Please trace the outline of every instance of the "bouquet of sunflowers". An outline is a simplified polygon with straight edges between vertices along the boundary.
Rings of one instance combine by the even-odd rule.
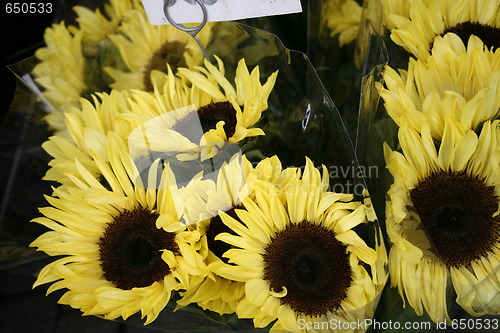
[[[354,331],[366,331],[365,321],[372,318],[387,279],[387,254],[378,221],[348,134],[336,108],[304,53],[287,50],[275,35],[240,24],[227,22],[207,23],[197,35],[208,56],[191,36],[171,25],[151,26],[139,0],[112,0],[96,10],[76,6],[76,24],[58,23],[46,29],[45,44],[33,58],[13,67],[25,89],[35,93],[37,99],[31,109],[13,107],[10,119],[18,116],[28,129],[41,128],[37,144],[28,147],[39,153],[44,176],[30,182],[49,184],[33,195],[46,201],[37,206],[39,213],[30,221],[45,228],[28,246],[46,254],[38,257],[29,252],[21,261],[37,268],[35,287],[48,284],[47,292],[59,294],[59,302],[80,310],[84,314],[171,330],[222,330],[262,329],[304,332],[335,323],[342,332],[354,322],[361,323]],[[174,317],[196,319],[196,326],[171,324]],[[12,241],[13,229],[5,227],[2,238]],[[3,126],[13,127],[7,119]],[[3,267],[17,267],[15,262]]]
[[[429,1],[412,3],[409,7],[409,18],[395,21],[391,36],[394,42],[413,55],[405,69],[400,69],[398,73],[388,66],[383,73],[384,85],[379,86],[386,110],[398,127],[399,149],[384,148],[387,166],[394,179],[390,189],[386,223],[389,236],[395,247],[391,248],[393,285],[398,285],[401,294],[405,294],[417,313],[422,313],[424,307],[433,321],[450,321],[447,311],[446,296],[448,292],[455,294],[455,303],[473,316],[500,313],[498,266],[499,224],[499,183],[495,179],[499,173],[499,97],[498,36],[495,43],[495,29],[498,30],[499,1],[482,1],[437,3]],[[414,287],[403,287],[411,270],[421,277]],[[415,253],[414,259],[409,260],[409,253]],[[446,288],[451,278],[451,292]],[[431,293],[435,298],[435,302],[429,302]]]
[[[330,36],[338,36],[340,44],[356,42],[354,60],[360,60],[363,77],[359,103],[359,121],[354,125],[357,136],[356,151],[362,165],[385,165],[388,171],[382,178],[366,181],[374,198],[375,208],[384,225],[390,247],[389,260],[390,286],[396,288],[403,301],[398,302],[411,308],[404,314],[381,314],[384,319],[427,320],[456,329],[493,329],[500,313],[499,212],[500,196],[498,178],[500,165],[499,80],[499,1],[446,1],[416,0],[412,1],[366,1],[362,4],[343,0],[342,11],[323,12]],[[394,296],[388,288],[382,298],[382,307],[392,308]],[[335,1],[324,1],[325,9]],[[359,36],[351,39],[356,28]]]
[[[109,0],[98,8],[74,7],[75,21],[55,23],[45,31],[44,45],[28,60],[10,67],[18,75],[18,96],[2,124],[1,163],[8,166],[0,215],[0,270],[29,272],[37,277],[34,285],[58,296],[60,302],[93,316],[170,331],[210,331],[351,332],[412,330],[422,332],[444,329],[491,330],[499,328],[500,302],[500,99],[500,0],[447,1],[425,0],[321,0],[308,2],[308,55],[287,49],[276,35],[241,23],[227,22],[187,24],[183,28],[196,30],[196,39],[177,25],[151,25],[140,0]],[[272,18],[258,20],[266,29],[272,28]],[[10,132],[21,138],[13,145]]]

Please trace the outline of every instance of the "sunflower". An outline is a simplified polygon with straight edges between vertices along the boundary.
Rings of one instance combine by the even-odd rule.
[[[175,70],[179,67],[192,67],[202,63],[204,56],[197,42],[187,33],[171,25],[160,25],[154,26],[150,24],[145,11],[135,10],[127,13],[118,29],[119,33],[108,36],[119,50],[121,57],[128,68],[128,72],[111,67],[103,68],[114,80],[110,87],[121,90],[134,89],[152,91],[151,73],[156,70],[166,72],[168,65]],[[203,45],[207,45],[210,39],[212,24],[208,22],[197,35]]]
[[[50,105],[48,114],[46,118],[50,128],[56,132],[64,134],[66,129],[63,114],[69,107],[78,106],[80,97],[92,100],[91,94],[110,91],[110,84],[115,81],[104,72],[103,67],[112,68],[116,71],[127,69],[118,49],[107,36],[117,33],[122,21],[125,16],[134,11],[144,12],[141,2],[137,0],[111,0],[104,5],[104,15],[99,8],[94,11],[82,6],[75,6],[73,10],[76,16],[77,26],[71,25],[67,26],[62,22],[46,29],[44,36],[46,46],[39,49],[35,54],[40,63],[35,66],[33,73],[36,77],[36,81],[41,87],[45,98]]]
[[[500,188],[500,124],[498,120],[484,123],[478,134],[451,118],[446,118],[442,140],[437,147],[431,135],[430,125],[424,126],[420,134],[409,126],[403,126],[398,130],[402,153],[391,150],[385,145],[385,154],[387,167],[395,179],[388,193],[386,226],[392,246],[390,251],[389,266],[392,285],[397,286],[401,296],[405,297],[419,316],[425,310],[433,321],[450,320],[447,311],[447,298],[452,287],[456,295],[456,302],[471,315],[500,312],[500,300],[498,296],[500,281],[498,274],[500,251],[500,222],[499,218]],[[447,284],[450,277],[452,286]]]
[[[334,36],[338,35],[339,45],[342,46],[352,43],[358,36],[360,26],[363,22],[366,19],[377,32],[381,26],[390,30],[394,28],[393,17],[396,18],[409,15],[410,1],[391,0],[369,1],[365,4],[363,0],[329,0],[324,3],[323,12],[325,24],[330,30],[330,35]]]
[[[192,159],[194,164],[201,153],[212,157],[215,153],[214,147],[224,152],[239,151],[238,143],[246,137],[262,134],[262,129],[251,128],[260,118],[262,113],[267,107],[267,100],[276,79],[276,73],[272,74],[262,86],[257,66],[250,74],[243,59],[237,66],[235,81],[236,89],[224,77],[224,68],[220,59],[218,68],[207,63],[207,69],[201,68],[183,71],[176,76],[170,71],[153,93],[141,91],[113,91],[109,94],[99,93],[92,96],[91,100],[80,99],[80,107],[69,108],[64,114],[68,135],[55,135],[43,144],[44,149],[54,158],[50,163],[51,168],[44,179],[74,186],[75,178],[68,175],[79,177],[73,160],[78,155],[79,160],[96,177],[99,171],[90,157],[89,149],[105,154],[105,149],[100,144],[108,131],[113,131],[119,134],[128,145],[133,158],[139,163],[157,153],[162,155],[175,154],[185,160]],[[203,160],[199,161],[200,165],[207,164]]]
[[[287,186],[285,203],[281,201],[276,185],[264,181],[256,183],[254,200],[248,197],[243,200],[243,207],[232,214],[221,213],[221,219],[234,233],[221,233],[215,238],[234,247],[226,251],[224,256],[228,258],[228,264],[219,267],[217,273],[229,279],[245,282],[245,297],[237,304],[236,313],[240,318],[253,318],[255,327],[265,327],[275,320],[272,330],[301,331],[299,322],[328,322],[332,320],[349,321],[363,320],[373,314],[377,296],[384,285],[376,283],[365,267],[370,266],[372,273],[377,276],[378,253],[367,245],[352,228],[366,222],[365,208],[361,203],[352,201],[353,195],[328,192],[328,172],[323,166],[323,177],[308,159],[301,179]]]
[[[470,36],[474,35],[480,38],[488,49],[497,49],[500,45],[500,0],[485,1],[481,0],[445,0],[441,1],[423,0],[415,0],[410,3],[409,17],[401,16],[393,17],[395,27],[391,32],[391,37],[393,41],[418,58],[426,59],[432,47],[434,40],[437,36],[443,36],[449,33],[453,33],[460,37],[464,45],[467,45]]]
[[[183,307],[191,303],[196,303],[205,310],[209,310],[221,314],[234,313],[237,304],[244,295],[244,283],[223,278],[215,273],[212,267],[220,264],[225,259],[221,256],[227,249],[227,244],[214,240],[217,234],[230,231],[222,222],[218,212],[225,211],[230,215],[246,196],[251,195],[254,175],[248,161],[237,154],[231,158],[229,162],[222,165],[219,170],[215,171],[216,177],[210,174],[206,175],[200,174],[196,176],[183,188],[173,189],[172,194],[179,210],[184,212],[183,218],[189,229],[198,231],[202,236],[202,249],[210,273],[205,277],[204,281],[195,288],[179,293],[183,297],[177,301],[178,307]]]
[[[322,11],[325,16],[326,26],[331,30],[330,35],[334,36],[338,35],[339,45],[343,46],[351,43],[357,38],[362,14],[362,1],[356,0],[332,0],[324,3],[324,8]]]
[[[218,268],[228,263],[223,254],[232,246],[215,238],[223,232],[234,233],[221,221],[220,212],[224,212],[238,220],[235,209],[243,209],[242,202],[246,197],[253,197],[253,191],[254,183],[260,181],[271,182],[283,196],[287,185],[298,179],[298,169],[293,168],[283,170],[279,158],[275,156],[260,161],[254,169],[246,157],[237,154],[227,163],[218,170],[216,179],[200,179],[194,178],[182,191],[172,192],[175,199],[183,204],[181,211],[185,212],[186,222],[194,230],[198,230],[207,249],[206,260],[210,273],[199,286],[181,294],[182,298],[177,302],[179,306],[184,306],[194,302],[203,308],[222,314],[235,312],[237,305],[244,295],[245,287],[244,282],[229,280],[217,274]]]
[[[109,36],[118,33],[124,18],[134,11],[145,12],[139,0],[111,0],[104,4],[104,14],[102,14],[100,8],[95,9],[94,11],[82,6],[75,6],[73,9],[77,16],[78,27],[74,26],[67,27],[72,33],[83,32],[82,46],[82,50],[85,60],[85,81],[89,88],[80,95],[85,98],[91,99],[90,95],[95,92],[110,92],[110,85],[115,81],[104,70],[105,67],[114,68],[114,70],[127,70],[127,66],[121,57],[120,52],[116,46],[110,41]]]
[[[262,129],[254,127],[268,106],[267,101],[276,80],[277,72],[270,75],[264,84],[261,84],[258,65],[250,73],[243,58],[238,62],[234,82],[230,82],[225,76],[224,63],[217,56],[217,67],[205,60],[205,67],[198,67],[191,69],[179,68],[176,76],[169,68],[168,74],[160,81],[154,81],[154,93],[135,91],[131,92],[131,111],[135,116],[137,129],[131,136],[132,141],[138,143],[137,150],[175,153],[179,160],[191,160],[199,158],[203,161],[214,156],[220,150],[235,148],[244,138],[265,134]]]
[[[482,40],[472,35],[466,48],[457,35],[449,34],[443,37],[436,37],[431,56],[425,60],[410,58],[407,70],[400,70],[398,74],[392,67],[386,66],[383,76],[385,87],[378,85],[380,94],[384,101],[387,112],[399,126],[406,122],[418,131],[427,120],[431,125],[431,132],[434,138],[439,139],[443,132],[445,116],[449,116],[458,120],[467,128],[475,129],[484,121],[498,116],[500,104],[500,51],[486,51]]]
[[[53,181],[70,186],[75,186],[80,176],[75,160],[82,164],[91,175],[98,177],[101,172],[91,154],[98,154],[102,160],[107,161],[106,133],[110,131],[118,133],[122,138],[126,138],[132,130],[127,121],[121,120],[120,115],[126,112],[128,104],[127,102],[128,92],[113,91],[109,94],[94,94],[91,101],[84,99],[80,99],[80,107],[69,107],[64,114],[66,133],[58,132],[42,144],[42,148],[53,158],[49,163],[50,168],[44,177],[45,180]]]
[[[69,31],[64,22],[60,22],[47,28],[44,33],[44,39],[46,46],[39,49],[35,52],[35,56],[41,61],[34,67],[35,82],[41,86],[43,90],[43,96],[50,105],[49,113],[46,117],[49,126],[57,130],[64,128],[64,118],[62,113],[67,107],[77,105],[82,93],[88,88],[84,78],[84,57],[82,53],[82,44],[83,32],[77,32],[73,34]]]
[[[386,29],[390,30],[394,29],[395,22],[401,18],[399,17],[408,17],[409,15],[411,1],[389,0],[380,0],[382,7],[382,12],[383,10],[382,16],[383,20],[382,24]],[[373,6],[372,1],[368,1],[368,6]]]
[[[107,160],[103,160],[96,152],[92,155],[109,185],[109,190],[82,165],[76,162],[81,175],[81,181],[77,186],[64,191],[55,188],[54,195],[46,198],[51,206],[39,209],[44,216],[32,220],[51,229],[36,239],[31,245],[52,256],[62,256],[43,268],[40,272],[34,286],[50,283],[49,293],[59,290],[65,291],[59,302],[81,310],[84,315],[96,315],[111,319],[121,317],[125,319],[140,311],[147,324],[153,321],[168,302],[174,290],[189,289],[193,284],[200,283],[205,273],[205,266],[197,248],[200,235],[195,231],[187,231],[185,225],[180,222],[165,182],[165,172],[160,172],[159,160],[153,164],[147,177],[143,180],[130,157],[122,139],[110,131],[107,143]]]
[[[88,38],[92,40],[99,41],[111,34],[116,33],[122,19],[129,12],[136,9],[144,11],[140,0],[110,0],[104,2],[104,15],[98,7],[94,10],[78,5],[73,7],[79,27],[71,26],[69,28],[71,32],[82,31],[85,33],[85,38]]]
[[[91,93],[109,90],[106,79],[103,75],[102,66],[113,66],[119,68],[124,68],[118,53],[106,37],[106,35],[115,32],[120,22],[121,16],[141,4],[135,0],[131,1],[110,0],[112,1],[104,6],[109,19],[100,13],[99,8],[94,11],[81,6],[75,6],[73,10],[77,16],[78,27],[72,25],[68,26],[63,22],[53,25],[45,30],[44,36],[45,46],[37,50],[35,54],[40,62],[33,69],[35,80],[42,88],[44,97],[50,105],[49,113],[46,118],[50,128],[62,134],[65,130],[64,113],[68,108],[79,105],[79,99],[83,97],[91,100]]]
[[[282,164],[278,156],[274,155],[260,161],[256,164],[254,169],[258,180],[273,184],[277,189],[278,198],[283,202],[286,202],[286,192],[290,186],[295,183],[300,179],[300,173],[298,169],[293,167],[283,168]]]

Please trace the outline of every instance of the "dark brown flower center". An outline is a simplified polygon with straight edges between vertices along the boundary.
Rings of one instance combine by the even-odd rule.
[[[465,45],[467,45],[470,36],[474,35],[481,39],[484,44],[490,49],[492,48],[495,49],[500,46],[500,29],[495,27],[490,26],[481,24],[477,22],[462,22],[453,27],[450,27],[443,32],[443,36],[447,33],[451,32],[459,36]]]
[[[311,316],[321,316],[338,309],[343,301],[347,296],[347,290],[352,280],[352,273],[347,252],[346,246],[337,240],[333,231],[324,227],[306,221],[296,224],[291,224],[284,230],[277,233],[265,250],[264,259],[265,265],[264,276],[270,283],[270,287],[277,292],[281,291],[284,286],[287,290],[287,295],[281,299],[282,303],[288,304],[295,312]]]
[[[170,233],[156,227],[157,214],[145,209],[140,208],[132,211],[125,211],[115,218],[113,222],[108,225],[99,241],[100,255],[104,278],[112,283],[118,288],[128,290],[137,287],[148,287],[156,281],[161,281],[170,271],[169,267],[161,258],[162,250],[179,251],[175,242],[175,233]]]
[[[213,253],[216,256],[224,262],[228,264],[228,259],[222,256],[224,253],[231,248],[231,245],[222,241],[216,240],[215,239],[216,236],[224,232],[236,235],[236,233],[221,221],[223,220],[219,217],[221,216],[216,216],[210,219],[210,224],[206,232],[207,242],[208,247]],[[225,212],[230,216],[236,220],[241,222],[236,213],[234,208],[233,208]],[[239,206],[235,208],[241,209],[243,207]]]
[[[454,267],[465,266],[485,255],[491,250],[498,241],[500,236],[500,216],[493,217],[498,208],[499,198],[496,194],[494,186],[487,186],[484,181],[477,176],[471,176],[464,172],[441,171],[431,174],[410,191],[410,196],[415,209],[419,216],[424,229],[431,243],[433,252],[447,267]]]
[[[143,72],[143,80],[146,91],[153,91],[153,87],[150,75],[152,70],[158,70],[167,73],[167,63],[169,64],[173,72],[175,73],[179,67],[186,67],[186,61],[185,63],[184,53],[186,50],[186,45],[177,41],[174,41],[166,43],[152,55],[150,59]]]
[[[218,122],[224,121],[223,128],[228,139],[233,136],[236,130],[236,125],[237,121],[235,109],[231,103],[226,101],[227,102],[219,102],[213,103],[203,106],[198,109],[196,114],[193,112],[178,122],[172,128],[186,137],[193,142],[199,142],[202,135],[212,129],[215,129]],[[192,125],[197,123],[199,120],[203,133],[199,133],[196,131],[197,127]],[[196,117],[199,119],[194,119]]]

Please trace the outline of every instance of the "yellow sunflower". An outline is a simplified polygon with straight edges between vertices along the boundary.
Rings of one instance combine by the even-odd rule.
[[[102,143],[108,131],[113,131],[119,134],[127,143],[134,159],[145,160],[155,153],[167,154],[172,152],[185,159],[195,160],[202,154],[202,158],[211,157],[219,150],[228,151],[239,150],[237,143],[246,137],[263,134],[261,129],[252,127],[260,118],[263,111],[267,109],[267,99],[274,85],[277,73],[272,74],[265,83],[261,85],[258,66],[249,72],[243,59],[238,63],[235,79],[235,88],[224,76],[224,67],[219,59],[218,68],[207,63],[207,69],[201,68],[182,71],[176,76],[170,71],[156,89],[154,93],[139,91],[121,92],[113,90],[110,94],[102,93],[92,96],[91,101],[82,99],[79,107],[68,108],[64,115],[68,135],[55,135],[42,146],[55,159],[50,162],[51,169],[47,173],[46,179],[65,184],[74,184],[74,179],[70,179],[69,175],[78,175],[74,162],[77,153],[81,162],[95,176],[99,171],[88,154],[90,150],[106,153]]]
[[[300,169],[290,167],[284,168],[279,158],[275,155],[273,156],[259,161],[254,168],[258,180],[273,184],[277,189],[278,198],[283,202],[286,202],[286,192],[290,186],[295,183],[300,179]]]
[[[98,154],[102,160],[107,161],[107,153],[106,138],[107,132],[112,131],[118,133],[122,138],[126,138],[132,130],[127,121],[120,119],[120,114],[127,111],[127,92],[112,91],[111,94],[98,94],[93,96],[91,101],[84,99],[80,100],[80,107],[69,107],[64,114],[66,132],[54,135],[42,144],[43,149],[53,158],[49,163],[50,168],[44,177],[45,180],[53,181],[70,186],[74,186],[80,176],[75,160],[81,164],[94,176],[98,176],[100,171],[93,158],[91,153]]]
[[[123,140],[111,132],[108,139],[107,160],[103,160],[97,153],[91,153],[109,187],[108,189],[82,165],[76,162],[81,178],[79,186],[63,191],[56,189],[53,197],[46,197],[51,206],[39,209],[44,216],[32,220],[51,229],[36,239],[31,245],[52,256],[63,256],[43,268],[39,274],[34,286],[50,283],[49,293],[59,290],[65,291],[59,302],[81,310],[84,315],[96,315],[111,319],[121,317],[125,319],[140,311],[147,324],[155,320],[169,300],[173,290],[188,289],[194,284],[201,282],[205,272],[205,266],[198,250],[199,232],[187,231],[185,225],[180,222],[167,186],[165,172],[160,171],[159,160],[154,163],[146,177],[139,173],[129,155]]]
[[[433,321],[450,321],[447,310],[447,297],[452,287],[456,295],[456,302],[471,315],[500,314],[500,279],[498,274],[500,259],[500,208],[500,121],[484,122],[479,135],[452,119],[446,118],[442,140],[437,147],[430,133],[430,126],[425,126],[420,134],[409,126],[402,126],[398,132],[403,153],[392,151],[385,145],[385,154],[387,167],[395,179],[388,193],[386,226],[392,246],[389,258],[389,268],[392,286],[397,286],[401,296],[405,298],[418,315],[422,315],[425,310]],[[451,277],[451,287],[447,283]]]
[[[324,23],[331,31],[330,35],[334,36],[338,35],[339,45],[342,46],[352,43],[358,36],[360,26],[365,18],[377,32],[382,25],[386,29],[390,30],[394,28],[393,18],[408,16],[411,1],[390,0],[368,1],[365,5],[363,0],[329,0],[324,3],[322,12]]]
[[[253,197],[253,188],[256,181],[271,181],[283,196],[287,185],[298,179],[299,173],[297,168],[283,170],[279,159],[275,156],[260,161],[254,169],[246,157],[237,154],[227,163],[218,170],[216,179],[207,179],[195,178],[184,188],[178,191],[173,191],[174,201],[179,202],[180,211],[185,212],[184,221],[190,225],[190,229],[197,230],[203,235],[202,240],[207,250],[206,261],[210,272],[201,285],[186,292],[181,292],[182,298],[177,302],[179,306],[185,306],[191,303],[196,303],[203,308],[222,314],[235,312],[237,305],[244,295],[245,289],[245,283],[227,279],[217,274],[218,268],[227,264],[227,260],[223,255],[231,246],[215,239],[220,234],[224,232],[234,233],[221,221],[220,212],[224,212],[236,219],[235,209],[243,209],[242,202],[247,197]]]
[[[189,69],[180,67],[176,77],[170,69],[161,82],[154,81],[154,93],[139,91],[131,91],[131,111],[135,117],[130,117],[132,124],[135,120],[137,129],[131,136],[139,155],[141,150],[176,154],[177,158],[181,160],[206,159],[212,157],[219,151],[234,146],[246,138],[264,134],[261,128],[254,127],[268,106],[267,101],[276,80],[277,72],[270,75],[264,84],[261,83],[258,65],[250,73],[243,58],[238,62],[233,84],[226,78],[223,61],[216,57],[218,67],[206,61],[205,66]]]
[[[77,105],[81,94],[88,88],[84,78],[84,57],[82,53],[82,42],[83,32],[76,32],[74,35],[69,31],[64,22],[60,22],[46,29],[44,33],[44,41],[46,46],[39,49],[35,52],[35,56],[41,61],[34,67],[35,82],[39,84],[43,90],[43,96],[50,104],[50,109],[46,119],[50,127],[57,130],[64,128],[64,118],[62,113],[67,107]]]
[[[85,60],[85,80],[88,86],[88,91],[82,93],[82,97],[89,98],[91,93],[104,91],[109,92],[113,79],[104,72],[104,67],[111,67],[117,70],[126,70],[126,66],[116,46],[110,41],[109,36],[118,33],[120,27],[125,16],[134,10],[145,12],[140,1],[140,0],[110,0],[105,2],[104,7],[104,14],[102,14],[100,8],[94,10],[81,6],[75,6],[73,9],[77,17],[78,26],[69,26],[68,29],[74,34],[83,31],[82,50]]]
[[[466,48],[457,35],[450,34],[435,39],[431,56],[425,60],[410,59],[407,70],[400,70],[398,74],[392,67],[386,66],[383,76],[385,87],[379,85],[380,94],[384,101],[387,112],[399,126],[405,123],[419,131],[425,122],[431,122],[431,132],[433,137],[439,139],[443,132],[444,126],[444,117],[449,116],[458,120],[467,128],[476,128],[484,121],[498,116],[500,105],[500,50],[492,51],[485,50],[483,42],[475,36],[471,37]]]
[[[395,21],[397,21],[402,17],[409,17],[410,5],[415,0],[407,0],[403,1],[399,0],[380,0],[382,7],[383,12],[382,17],[383,20],[382,23],[383,26],[390,31],[394,28]],[[368,6],[373,6],[372,1],[368,1]]]
[[[99,9],[93,11],[80,5],[73,8],[79,26],[67,26],[62,22],[46,29],[44,36],[45,46],[39,49],[35,54],[40,62],[34,69],[35,81],[41,86],[44,97],[50,105],[46,119],[50,128],[60,134],[64,134],[66,129],[63,114],[69,107],[78,106],[80,97],[92,99],[91,94],[98,92],[108,92],[110,89],[109,84],[114,81],[103,71],[103,67],[110,67],[117,71],[127,69],[118,50],[106,36],[116,33],[124,16],[133,11],[144,12],[141,2],[137,0],[112,0],[104,5],[105,15],[101,13]]]
[[[73,10],[77,16],[78,27],[70,26],[69,28],[71,32],[82,31],[85,33],[85,38],[89,38],[93,40],[98,41],[113,33],[116,33],[119,25],[124,16],[129,12],[136,9],[144,11],[140,0],[110,0],[104,2],[104,15],[99,8],[92,10],[83,6],[78,5],[73,7]]]
[[[231,214],[244,198],[251,195],[253,184],[252,180],[255,176],[250,164],[244,157],[237,154],[229,162],[222,165],[219,170],[215,170],[216,178],[211,174],[205,175],[201,173],[196,176],[184,187],[177,189],[172,189],[172,194],[179,210],[183,212],[183,220],[190,230],[197,230],[202,236],[202,250],[210,273],[198,287],[179,293],[183,297],[177,301],[178,307],[182,307],[195,302],[201,307],[220,314],[234,313],[237,304],[244,295],[244,284],[223,278],[213,271],[212,266],[217,265],[223,260],[222,255],[227,249],[227,244],[215,240],[217,233],[230,231],[222,222],[219,216],[220,210]]]
[[[142,10],[135,10],[127,13],[119,27],[119,33],[108,36],[119,50],[121,56],[129,70],[125,71],[110,67],[103,68],[114,80],[110,87],[121,90],[134,89],[152,91],[151,73],[155,70],[167,72],[167,64],[175,70],[179,67],[186,67],[190,68],[203,62],[204,54],[195,40],[187,33],[171,25],[158,25],[154,26],[149,23],[146,13]],[[213,23],[207,23],[197,35],[204,46],[209,44]]]
[[[215,238],[234,247],[226,251],[224,256],[228,258],[228,264],[218,267],[217,273],[226,278],[245,283],[245,296],[236,306],[236,314],[241,318],[252,318],[256,327],[265,327],[275,320],[271,331],[280,330],[303,332],[308,324],[336,321],[340,323],[361,321],[373,315],[377,297],[385,282],[376,282],[378,256],[377,251],[367,246],[352,228],[367,222],[364,205],[354,201],[352,195],[328,192],[328,173],[325,166],[321,175],[308,159],[302,178],[287,187],[285,202],[281,202],[276,185],[264,181],[256,183],[254,199],[248,198],[243,199],[243,209],[235,209],[236,220],[231,214],[221,213],[222,222],[234,232],[220,234]],[[366,267],[370,267],[371,276]]]
[[[330,35],[334,36],[338,35],[339,43],[340,46],[352,43],[357,38],[362,15],[362,1],[356,0],[332,0],[324,3],[324,8],[322,11],[325,16],[326,25],[331,31]]]
[[[426,59],[429,55],[434,39],[438,36],[443,36],[450,32],[459,36],[465,46],[467,44],[470,36],[474,35],[480,38],[488,49],[497,49],[500,45],[499,37],[500,19],[500,0],[445,0],[441,1],[425,0],[415,0],[410,3],[409,16],[393,16],[394,28],[391,33],[391,37],[395,43],[401,46],[418,58]]]

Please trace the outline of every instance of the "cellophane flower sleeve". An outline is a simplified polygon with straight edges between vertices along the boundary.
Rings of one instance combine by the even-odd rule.
[[[56,50],[41,49],[36,67],[19,74],[20,84],[34,103],[20,112],[23,123],[16,122],[17,108],[12,109],[3,125],[5,129],[25,128],[28,149],[40,162],[41,174],[28,178],[35,214],[3,223],[2,236],[13,226],[26,230],[24,247],[28,252],[35,248],[48,254],[37,268],[35,285],[50,284],[49,291],[60,295],[60,301],[87,314],[168,331],[223,331],[284,330],[302,332],[326,328],[341,332],[347,327],[360,332],[368,330],[368,320],[373,318],[387,279],[387,255],[377,217],[364,179],[379,170],[360,166],[341,116],[305,54],[287,49],[275,35],[241,24],[225,22],[206,24],[199,36],[211,59],[205,59],[184,32],[163,32],[162,27],[150,28],[133,0],[117,21],[106,22],[109,29],[82,33],[84,24],[60,33],[69,39]],[[88,67],[73,70],[47,60],[64,53],[79,58],[86,41],[91,44],[92,66],[98,75]],[[23,164],[11,162],[10,167],[16,175],[25,173]],[[44,233],[31,228],[40,225],[50,230]],[[175,38],[167,43],[157,43],[166,36]],[[118,7],[110,7],[108,14],[120,12]],[[166,55],[181,50],[180,58]],[[22,194],[11,190],[6,198]],[[90,13],[80,8],[81,21],[85,15]],[[54,122],[46,115],[56,115]]]
[[[497,167],[498,108],[491,103],[498,95],[496,84],[484,84],[497,75],[496,61],[497,49],[486,46],[490,40],[487,35],[479,34],[476,28],[499,29],[487,17],[480,15],[482,2],[471,4],[459,15],[453,4],[419,1],[400,6],[391,1],[381,1],[381,8],[383,19],[379,34],[386,56],[381,57],[371,74],[363,79],[356,149],[362,164],[386,165],[387,172],[375,183],[369,182],[368,188],[374,195],[376,211],[382,216],[390,245],[389,268],[391,283],[384,293],[377,315],[385,321],[394,319],[398,321],[413,322],[424,331],[424,326],[457,329],[466,322],[474,323],[495,321],[498,314],[498,266],[496,262],[498,239],[495,231],[498,202],[497,185],[491,179],[490,172]],[[473,197],[477,211],[473,218],[463,212],[474,210],[467,202]],[[467,155],[462,155],[456,150],[459,145],[470,145]],[[379,54],[380,47],[371,45],[367,54]],[[473,188],[484,189],[484,195],[479,195]],[[463,29],[470,26],[476,27],[466,33]],[[445,184],[438,181],[447,177]],[[476,239],[480,233],[484,239]],[[473,325],[469,329],[480,330]],[[484,206],[487,201],[491,206]]]
[[[0,265],[2,270],[21,274],[33,274],[48,262],[48,258],[28,246],[35,236],[46,230],[41,226],[37,226],[26,223],[38,214],[37,208],[44,203],[43,195],[50,193],[50,183],[41,181],[46,171],[50,157],[44,152],[40,145],[48,138],[47,126],[43,119],[44,109],[37,96],[22,83],[18,76],[16,92],[9,110],[6,114],[1,125],[1,169],[2,197],[0,219],[1,258]]]

